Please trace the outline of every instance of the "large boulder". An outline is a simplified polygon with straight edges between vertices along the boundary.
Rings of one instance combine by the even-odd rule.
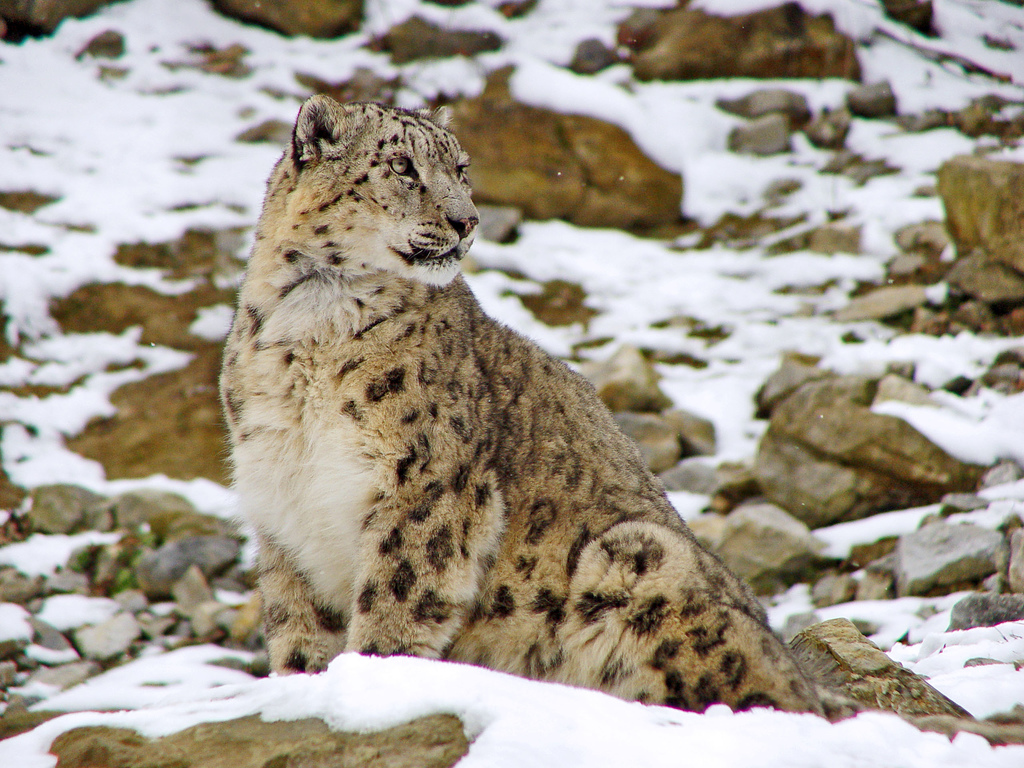
[[[446,768],[453,765],[467,753],[469,746],[460,720],[456,716],[436,714],[420,718],[409,723],[374,733],[334,732],[318,719],[266,722],[255,716],[215,723],[203,723],[161,738],[148,739],[131,730],[98,726],[75,728],[56,737],[50,750],[62,768],[82,768],[101,765],[243,768],[326,766],[346,768]]]
[[[90,15],[104,5],[109,4],[113,0],[0,0],[0,34],[3,30],[3,19],[46,32],[53,32],[63,19],[70,17],[82,17]]]
[[[880,511],[934,502],[949,492],[974,490],[984,469],[959,461],[926,438],[908,423],[896,417],[873,412],[870,407],[877,391],[877,382],[867,377],[829,374],[809,378],[777,401],[770,413],[769,426],[760,443],[755,463],[755,474],[766,496],[813,528],[864,517]]]
[[[506,70],[492,75],[482,95],[454,103],[454,126],[461,143],[473,159],[470,171],[476,201],[487,204],[515,206],[534,219],[564,218],[577,225],[645,230],[681,221],[682,179],[657,165],[641,151],[623,129],[590,117],[563,114],[515,102],[509,93]]]
[[[363,0],[213,0],[214,7],[223,14],[246,21],[253,22],[288,35],[304,35],[312,37],[327,38],[337,37],[357,29],[362,19],[363,9]]]
[[[715,16],[686,6],[660,14],[638,40],[632,63],[636,74],[641,80],[683,80],[730,77],[770,78],[793,77],[836,77],[859,79],[860,71],[853,41],[837,31],[830,15],[808,15],[798,3],[792,2],[776,7],[730,17]]]

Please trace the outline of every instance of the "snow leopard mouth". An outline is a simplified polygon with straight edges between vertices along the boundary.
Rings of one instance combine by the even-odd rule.
[[[415,248],[410,251],[404,251],[394,248],[390,249],[403,259],[408,265],[424,265],[441,264],[453,260],[457,261],[462,259],[463,253],[458,246],[447,251],[441,252],[420,248]]]

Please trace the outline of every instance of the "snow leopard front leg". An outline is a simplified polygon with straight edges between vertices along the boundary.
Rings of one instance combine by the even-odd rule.
[[[316,672],[324,670],[328,663],[344,649],[348,619],[346,611],[317,597],[308,579],[295,568],[283,549],[268,537],[260,535],[259,540],[259,551],[257,563],[259,592],[262,600],[263,628],[272,670],[282,674],[297,672]]]
[[[392,496],[379,500],[365,520],[359,548],[360,560],[355,593],[356,597],[346,650],[371,655],[411,655],[432,658],[442,658],[475,603],[482,576],[492,564],[503,520],[501,498],[491,471],[466,464],[456,467],[452,475],[400,486]]]

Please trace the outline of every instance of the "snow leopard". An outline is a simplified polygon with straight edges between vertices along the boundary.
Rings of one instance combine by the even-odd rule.
[[[274,672],[318,672],[343,651],[382,656],[402,654],[478,665],[539,680],[597,689],[625,699],[699,711],[719,702],[739,710],[762,706],[821,714],[818,690],[767,624],[765,612],[749,588],[697,542],[589,382],[531,341],[485,314],[459,270],[479,222],[468,179],[469,158],[449,128],[446,111],[409,111],[373,103],[340,103],[318,94],[301,105],[290,142],[271,174],[225,352],[220,384],[241,513],[255,532],[264,634]]]

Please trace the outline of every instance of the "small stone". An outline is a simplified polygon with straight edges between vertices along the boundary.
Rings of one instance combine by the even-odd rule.
[[[591,38],[582,41],[577,47],[572,60],[569,65],[570,69],[578,74],[591,75],[603,70],[617,63],[619,59],[615,51],[606,46],[601,40]]]
[[[715,454],[717,450],[715,425],[710,420],[681,409],[670,409],[663,412],[661,416],[666,422],[676,429],[678,437],[681,443],[684,456],[710,456]]]
[[[44,581],[41,576],[27,576],[12,568],[2,567],[0,571],[0,603],[9,603],[24,604],[43,593]]]
[[[491,242],[506,243],[514,241],[518,229],[523,219],[523,213],[519,208],[512,206],[481,205],[477,206],[480,221],[477,230],[477,236]]]
[[[971,493],[952,493],[944,495],[940,501],[941,507],[939,513],[942,517],[947,517],[954,514],[964,513],[987,508],[990,502],[982,497]]]
[[[944,223],[932,220],[916,224],[906,225],[895,232],[894,239],[899,248],[907,253],[919,254],[927,258],[936,259],[941,256],[950,243]]]
[[[92,38],[76,56],[79,60],[87,56],[95,58],[118,59],[125,53],[125,40],[122,34],[114,30],[106,30]]]
[[[172,616],[153,616],[143,615],[138,618],[142,635],[149,640],[154,640],[165,635],[176,623],[177,619]]]
[[[809,627],[819,624],[821,620],[817,613],[812,611],[794,614],[789,616],[780,632],[783,641],[789,643],[799,634]]]
[[[786,116],[791,128],[796,130],[810,120],[810,111],[806,98],[801,94],[783,89],[770,88],[760,89],[738,99],[729,99],[723,98],[716,101],[716,106],[724,111],[750,119],[755,119],[771,114],[781,114]]]
[[[52,686],[62,690],[75,686],[96,675],[101,671],[101,667],[95,661],[82,660],[54,667],[40,669],[30,676],[28,683],[39,683]]]
[[[1008,573],[1007,580],[1009,588],[1013,593],[1024,593],[1024,529],[1017,529],[1010,535]]]
[[[27,516],[34,529],[43,533],[54,534],[65,534],[81,530],[86,522],[86,517],[104,501],[103,497],[78,486],[63,484],[36,487],[30,495],[31,505]]]
[[[455,56],[472,56],[479,53],[497,50],[501,47],[503,41],[498,35],[490,31],[455,30],[442,28],[418,16],[413,16],[390,29],[384,36],[382,42],[384,49],[390,52],[392,60],[395,64],[404,64],[418,60],[432,58],[445,58]]]
[[[769,376],[756,394],[757,414],[759,418],[768,418],[775,406],[806,383],[813,380],[824,378],[830,375],[829,371],[819,367],[810,359],[795,355],[784,355],[779,368]]]
[[[728,148],[735,153],[762,156],[767,156],[791,151],[789,120],[785,115],[771,113],[734,128],[728,138]]]
[[[148,523],[153,516],[172,514],[195,514],[196,510],[188,500],[178,494],[157,490],[143,489],[120,494],[111,500],[110,505],[117,527],[122,528],[133,528],[144,523]]]
[[[84,574],[65,568],[59,570],[46,581],[46,589],[50,592],[68,594],[88,594],[90,585],[88,577]]]
[[[108,661],[124,654],[141,634],[141,629],[135,617],[128,613],[120,613],[99,625],[82,627],[75,632],[75,641],[80,653],[86,658],[98,661]]]
[[[220,573],[236,560],[240,551],[240,543],[233,538],[220,536],[195,536],[172,541],[145,555],[138,562],[135,573],[140,587],[149,599],[161,599],[170,595],[173,586],[193,566],[197,566],[206,578]]]
[[[189,614],[194,633],[198,637],[205,637],[210,635],[221,628],[222,623],[226,623],[230,627],[230,619],[224,614],[233,613],[233,609],[215,600],[209,600],[201,603],[193,608]]]
[[[1024,300],[1024,275],[1008,265],[990,258],[982,251],[978,250],[957,260],[945,277],[951,286],[987,304],[1003,302],[1015,302]]]
[[[712,551],[717,551],[721,545],[727,530],[727,518],[723,515],[712,513],[706,513],[690,519],[687,524],[702,546]]]
[[[148,608],[149,603],[145,595],[141,590],[134,589],[130,589],[117,593],[113,598],[120,606],[122,610],[135,614]]]
[[[817,608],[823,608],[848,602],[854,599],[858,585],[856,581],[850,574],[837,573],[831,573],[824,576],[816,582],[812,590],[811,598],[813,605]]]
[[[845,225],[836,223],[832,223],[817,228],[810,232],[808,243],[808,249],[814,252],[832,255],[838,253],[858,254],[861,250],[861,230],[860,226]]]
[[[856,322],[870,320],[880,320],[898,315],[924,305],[928,302],[926,287],[917,285],[902,285],[900,286],[884,286],[856,297],[844,308],[837,311],[834,316],[838,322]]]
[[[807,526],[776,505],[767,503],[755,503],[738,506],[726,517],[726,527],[717,553],[731,570],[744,579],[760,594],[770,594],[802,574],[818,557],[826,545],[812,536]]]
[[[710,495],[714,493],[718,487],[718,474],[714,463],[698,456],[685,459],[673,467],[662,472],[658,475],[668,491],[684,491],[692,493]]]
[[[979,485],[979,489],[985,489],[1015,482],[1024,478],[1024,470],[1015,462],[1007,460],[997,464],[986,472],[983,476]]]
[[[232,641],[247,646],[258,640],[261,623],[262,602],[259,592],[254,592],[249,600],[239,608],[235,615],[229,631],[229,635]]]
[[[281,120],[271,119],[260,123],[243,131],[235,137],[235,141],[243,143],[266,143],[284,145],[290,140],[292,132],[292,124]]]
[[[821,149],[837,150],[842,149],[851,127],[852,116],[846,108],[831,111],[826,110],[816,117],[804,127],[805,134],[810,142],[815,146]]]
[[[0,691],[4,691],[14,684],[17,672],[17,664],[12,661],[4,661],[0,663]]]
[[[848,108],[853,115],[868,118],[877,118],[893,116],[897,113],[896,99],[888,80],[879,83],[857,87],[849,92],[846,99]]]
[[[957,525],[937,522],[900,537],[895,551],[897,592],[899,596],[926,595],[936,589],[949,588],[983,579],[996,571],[998,554],[1003,542],[1001,534],[970,524]]]
[[[901,376],[891,373],[885,375],[879,382],[875,396],[872,402],[872,406],[889,401],[902,402],[922,406],[937,406],[927,389]]]
[[[967,596],[956,603],[952,609],[948,631],[961,630],[976,627],[987,627],[1011,621],[1018,621],[1024,619],[1024,595],[1008,595],[978,593]]]
[[[925,35],[934,35],[934,30],[932,25],[933,13],[932,0],[882,0],[882,6],[886,16],[909,26]]]
[[[203,603],[215,600],[214,596],[201,570],[195,565],[191,565],[180,580],[174,584],[171,591],[176,602],[181,612],[188,616]]]
[[[33,616],[28,619],[33,629],[33,640],[35,644],[52,651],[63,651],[72,650],[73,647],[69,640],[59,631],[49,624]]]
[[[583,373],[592,383],[607,407],[614,412],[659,412],[671,406],[672,402],[658,387],[659,377],[652,364],[635,347],[624,345],[610,359],[602,363],[589,363],[581,366]]]
[[[662,417],[646,413],[623,412],[614,414],[615,422],[625,434],[637,443],[648,467],[654,473],[664,471],[674,466],[682,456],[678,430]]]

